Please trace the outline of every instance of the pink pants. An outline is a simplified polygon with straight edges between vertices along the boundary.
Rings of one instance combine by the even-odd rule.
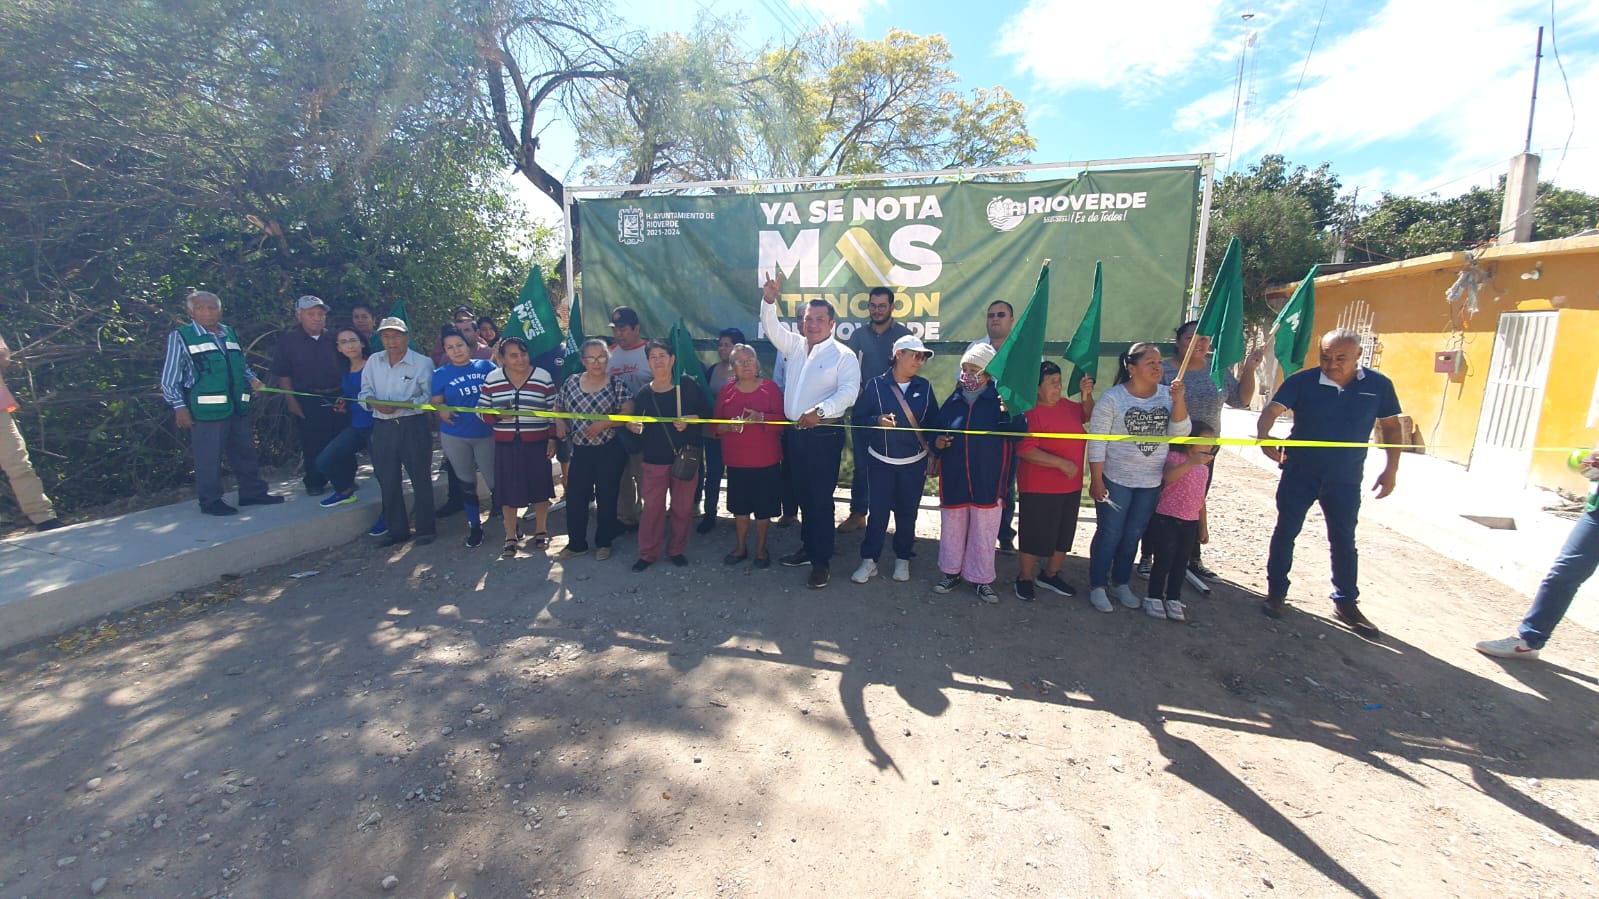
[[[660,559],[663,541],[666,545],[667,556],[680,555],[685,552],[691,527],[696,482],[672,479],[671,466],[644,463],[642,467],[642,490],[643,510],[640,518],[638,542],[640,559],[652,563]],[[668,517],[671,525],[670,541],[665,540]],[[668,494],[670,494],[670,512],[668,516]]]
[[[995,565],[996,543],[1001,523],[1003,510],[1001,504],[986,508],[971,506],[941,509],[941,523],[939,567],[944,574],[958,574],[967,582],[973,584],[992,584],[996,578]]]

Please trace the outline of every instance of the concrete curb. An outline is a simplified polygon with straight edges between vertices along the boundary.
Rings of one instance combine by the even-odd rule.
[[[177,592],[213,583],[221,577],[283,562],[301,555],[347,543],[366,534],[381,507],[376,481],[364,477],[358,503],[324,510],[319,498],[306,496],[298,480],[275,483],[272,491],[287,497],[283,505],[242,508],[237,516],[222,518],[202,516],[191,501],[89,522],[0,542],[0,649],[62,632],[103,616],[154,602]],[[441,494],[445,484],[436,478],[434,492]]]

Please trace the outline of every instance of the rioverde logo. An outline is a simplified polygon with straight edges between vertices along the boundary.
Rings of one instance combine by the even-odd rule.
[[[1021,200],[1008,197],[996,197],[987,204],[985,211],[988,222],[997,231],[1008,232],[1016,228],[1029,216],[1044,215],[1043,222],[1087,223],[1125,221],[1129,210],[1147,208],[1147,191],[1132,192],[1063,194],[1051,196],[1034,195]]]

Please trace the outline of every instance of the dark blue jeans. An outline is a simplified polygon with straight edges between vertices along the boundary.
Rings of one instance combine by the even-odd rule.
[[[706,516],[715,516],[720,499],[725,470],[720,439],[706,439],[703,443],[703,465],[701,487],[704,499],[703,511]]]
[[[1289,573],[1293,560],[1294,544],[1303,526],[1305,515],[1313,504],[1320,504],[1325,519],[1330,547],[1333,591],[1330,597],[1336,605],[1354,606],[1360,596],[1357,584],[1358,562],[1355,533],[1361,499],[1360,481],[1327,478],[1322,472],[1290,464],[1283,472],[1276,492],[1277,522],[1271,539],[1267,567],[1268,592],[1271,597],[1286,598],[1290,586]]]
[[[856,470],[868,475],[874,486],[870,494],[870,507],[860,552],[862,558],[877,561],[882,554],[890,515],[894,518],[893,550],[896,558],[907,560],[914,558],[915,523],[926,477],[927,463],[925,458],[909,464],[893,465],[863,454]]]
[[[1569,608],[1579,588],[1599,567],[1599,510],[1586,512],[1577,522],[1540,586],[1531,609],[1522,623],[1518,633],[1532,648],[1542,649]]]
[[[833,494],[837,483],[846,430],[836,424],[807,429],[791,428],[786,448],[791,464],[790,478],[800,504],[802,547],[812,565],[828,568],[834,553],[834,538],[835,534]]]
[[[1153,515],[1161,494],[1161,487],[1134,488],[1121,485],[1106,478],[1104,482],[1108,492],[1108,502],[1096,502],[1096,526],[1090,549],[1090,587],[1105,587],[1109,583],[1127,585],[1131,576],[1138,544]]]
[[[357,469],[357,454],[368,447],[371,432],[370,428],[360,429],[353,427],[347,427],[332,439],[315,458],[315,467],[332,485],[340,494],[347,494],[354,490],[354,482]]]

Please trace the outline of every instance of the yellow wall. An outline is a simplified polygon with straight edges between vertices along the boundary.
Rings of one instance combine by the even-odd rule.
[[[1595,431],[1585,425],[1599,373],[1599,353],[1594,352],[1599,341],[1599,311],[1565,309],[1559,312],[1554,353],[1540,417],[1536,445],[1543,447],[1591,447],[1595,440]],[[1585,495],[1591,485],[1567,466],[1565,453],[1538,452],[1533,455],[1530,482],[1539,486],[1563,488],[1572,494]]]
[[[1412,417],[1429,454],[1468,465],[1481,409],[1499,316],[1506,312],[1560,309],[1551,379],[1539,425],[1539,445],[1572,443],[1568,427],[1582,430],[1594,386],[1595,346],[1599,338],[1599,238],[1578,238],[1494,248],[1481,253],[1476,263],[1492,275],[1479,294],[1479,311],[1460,326],[1460,305],[1446,302],[1445,293],[1466,264],[1464,254],[1445,254],[1317,278],[1316,333],[1339,326],[1340,318],[1364,302],[1371,312],[1379,346],[1373,366],[1394,381],[1404,412]],[[1584,487],[1554,454],[1535,453],[1531,484],[1580,492]],[[1434,373],[1434,353],[1455,348],[1465,351],[1462,372],[1453,376]],[[1538,280],[1522,280],[1540,261],[1542,265]],[[1314,349],[1306,365],[1317,364]]]

